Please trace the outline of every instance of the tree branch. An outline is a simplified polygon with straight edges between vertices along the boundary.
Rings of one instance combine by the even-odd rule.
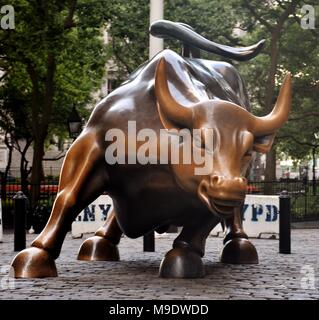
[[[309,112],[311,113],[307,113],[299,117],[293,117],[289,118],[289,121],[296,121],[303,120],[307,117],[315,117],[313,116],[317,117],[319,116],[319,112]]]
[[[48,126],[51,119],[52,107],[53,103],[54,85],[54,76],[56,68],[55,58],[52,53],[48,53],[47,66],[47,71],[45,83],[44,105],[43,116],[42,131],[46,131]]]
[[[73,20],[74,15],[77,5],[77,0],[70,0],[70,5],[67,18],[66,19],[64,23],[64,29],[70,29],[76,26],[76,25]]]
[[[56,156],[57,157],[51,158],[43,158],[44,161],[56,161],[62,159],[64,157],[65,157],[66,154],[63,152],[61,154]]]
[[[319,147],[319,144],[315,144],[308,142],[302,141],[304,142],[302,142],[297,139],[292,135],[285,134],[287,135],[278,135],[277,139],[290,139],[297,143],[297,144],[302,145],[306,145],[311,147],[315,147],[315,148]]]
[[[296,9],[297,5],[297,0],[292,0],[289,6],[285,7],[281,6],[282,8],[286,8],[280,16],[278,21],[276,25],[276,31],[281,31],[283,25],[290,15],[294,13]]]
[[[32,89],[32,102],[31,107],[32,121],[32,125],[33,131],[35,136],[38,136],[38,129],[37,123],[39,111],[39,103],[38,99],[39,95],[39,81],[37,73],[32,63],[28,61],[27,66],[27,71],[30,77],[32,84],[33,88]]]
[[[248,0],[245,0],[245,4],[248,9],[255,18],[268,29],[269,32],[273,32],[274,27],[265,19],[257,12],[253,6],[251,6]]]
[[[126,69],[126,71],[127,71],[129,75],[132,71],[128,64],[126,63],[124,59],[122,59],[120,54],[118,54],[118,51],[117,53],[115,42],[114,37],[112,37],[112,46],[114,54],[118,61],[123,64]]]
[[[0,83],[8,74],[8,73],[4,73],[0,78]]]

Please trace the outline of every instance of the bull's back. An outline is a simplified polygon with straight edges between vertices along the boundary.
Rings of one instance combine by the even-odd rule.
[[[155,90],[154,90],[156,66],[161,58],[165,58],[167,65],[167,75],[169,87],[172,95],[178,102],[186,106],[190,107],[195,103],[211,99],[220,99],[229,101],[238,104],[249,110],[249,103],[244,84],[237,70],[231,65],[224,62],[199,59],[184,58],[170,50],[164,50],[147,63],[142,66],[133,73],[125,83],[111,93],[98,104],[93,111],[87,126],[93,126],[98,125],[103,121],[105,127],[114,127],[124,129],[127,125],[127,121],[136,121],[137,127],[141,129],[146,127],[156,129],[163,128],[159,118],[156,103]]]

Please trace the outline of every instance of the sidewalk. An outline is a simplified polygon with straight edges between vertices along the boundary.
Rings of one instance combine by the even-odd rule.
[[[292,255],[278,255],[278,240],[252,239],[259,254],[260,265],[224,265],[218,262],[219,251],[222,247],[222,238],[208,237],[207,248],[204,260],[207,276],[202,279],[162,279],[158,277],[158,270],[161,260],[166,252],[170,249],[176,234],[166,234],[156,237],[156,253],[143,253],[142,238],[138,239],[123,238],[119,247],[122,261],[118,262],[85,262],[76,260],[77,250],[84,239],[73,239],[68,234],[60,257],[56,262],[59,274],[59,278],[35,279],[17,279],[14,283],[15,289],[0,289],[0,299],[151,299],[319,299],[319,229],[294,229],[292,233]],[[13,236],[5,233],[3,241],[0,245],[0,278],[4,277],[5,266],[9,265],[14,256],[13,247]],[[314,273],[316,281],[314,289],[306,289],[302,285],[305,281],[306,272],[312,280]],[[28,244],[33,239],[35,235],[27,235]]]

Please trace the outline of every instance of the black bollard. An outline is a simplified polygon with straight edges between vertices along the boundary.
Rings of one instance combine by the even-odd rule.
[[[27,197],[22,193],[24,192],[20,191],[13,197],[14,201],[14,251],[20,251],[26,248],[26,209]]]
[[[283,191],[280,196],[279,199],[279,208],[280,213],[279,216],[279,253],[286,254],[290,254],[291,252],[291,199],[287,191]]]
[[[146,252],[154,252],[155,250],[155,236],[154,231],[152,231],[145,235],[144,234],[143,241],[143,251]]]

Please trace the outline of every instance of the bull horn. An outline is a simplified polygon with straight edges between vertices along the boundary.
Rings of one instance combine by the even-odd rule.
[[[155,86],[155,92],[157,100],[158,100],[160,115],[173,124],[180,127],[191,128],[192,124],[193,114],[193,110],[178,103],[172,96],[169,90],[168,86],[166,68],[166,62],[164,58],[161,58],[158,64],[156,69]]]
[[[292,95],[291,80],[291,75],[289,72],[285,77],[284,81],[281,88],[276,104],[271,113],[266,116],[262,117],[254,117],[253,133],[257,136],[265,135],[274,133],[277,130],[281,128],[288,119],[289,114],[291,106]]]

